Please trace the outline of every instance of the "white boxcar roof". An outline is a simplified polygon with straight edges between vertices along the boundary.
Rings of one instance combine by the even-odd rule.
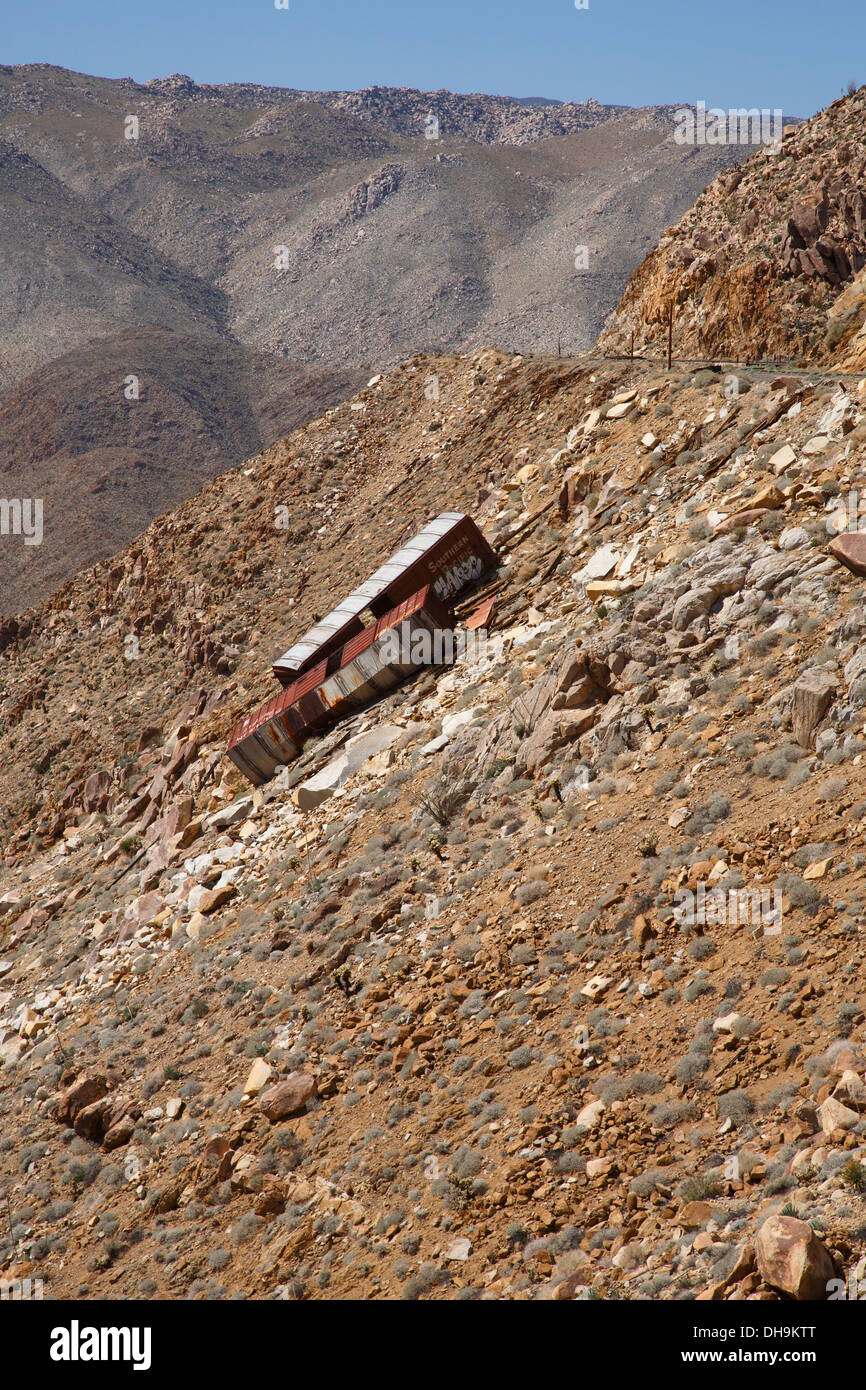
[[[399,550],[368,579],[286,651],[274,665],[291,670],[299,670],[319,648],[362,612],[377,596],[392,584],[446,534],[464,519],[464,513],[447,512],[441,514]]]

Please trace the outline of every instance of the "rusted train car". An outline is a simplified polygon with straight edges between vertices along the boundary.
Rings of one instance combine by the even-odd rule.
[[[419,633],[439,634],[453,631],[455,619],[449,603],[497,565],[497,556],[471,518],[461,513],[443,513],[400,549],[363,584],[300,639],[274,665],[273,670],[284,687],[280,694],[243,720],[232,732],[227,756],[254,785],[262,785],[297,756],[306,738],[392,689],[423,663],[413,659],[413,637]],[[398,627],[406,640],[398,644],[385,639]],[[360,614],[370,612],[374,620],[365,627]]]
[[[365,628],[360,615],[367,610],[377,620],[408,597],[429,585],[438,599],[446,603],[497,565],[496,554],[472,519],[464,513],[444,512],[403,546],[366,581],[292,646],[273,666],[274,673],[283,685],[289,684]]]
[[[411,659],[415,636],[422,631],[432,636],[453,626],[453,614],[433,596],[428,586],[355,636],[236,727],[231,737],[227,755],[255,786],[271,779],[279,766],[287,764],[297,756],[306,738],[397,686],[407,676],[422,664]],[[394,660],[394,643],[385,641],[392,629],[401,628],[400,657],[409,656],[409,661]]]

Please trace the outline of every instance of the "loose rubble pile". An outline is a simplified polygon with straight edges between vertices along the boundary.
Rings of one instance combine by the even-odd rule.
[[[484,351],[460,359],[417,358],[160,520],[126,553],[69,583],[52,602],[7,624],[1,639],[3,874],[0,896],[0,1274],[42,1276],[48,1297],[813,1299],[866,1273],[866,1006],[858,941],[866,923],[862,540],[847,527],[865,473],[866,391],[816,373],[664,371],[652,365],[530,360]],[[266,694],[268,659],[443,504],[471,509],[501,554],[487,641],[451,668],[433,669],[315,742],[275,781],[253,793],[223,758],[226,731]]]

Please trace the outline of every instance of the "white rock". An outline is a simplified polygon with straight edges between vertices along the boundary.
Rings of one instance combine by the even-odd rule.
[[[790,445],[785,444],[770,457],[769,461],[769,465],[777,476],[783,473],[796,462],[797,456],[795,451]]]
[[[446,1258],[450,1260],[463,1262],[467,1260],[472,1250],[471,1242],[465,1237],[458,1237],[451,1245],[447,1253]]]
[[[574,577],[575,583],[583,583],[588,580],[606,577],[612,573],[621,558],[621,552],[608,543],[598,549],[578,573]]]
[[[441,734],[423,746],[420,751],[423,756],[430,756],[440,751],[448,745],[449,740],[447,735]]]
[[[386,724],[355,736],[347,742],[343,751],[330,761],[318,772],[299,786],[297,794],[297,802],[301,810],[307,812],[314,809],[342,789],[351,777],[370,759],[390,746],[404,731],[400,726]]]
[[[813,456],[825,452],[830,442],[829,438],[825,435],[816,435],[809,439],[803,447],[803,453],[809,456]]]
[[[808,543],[809,537],[808,533],[804,527],[800,526],[787,528],[778,535],[778,548],[785,551],[794,549]]]
[[[449,738],[460,729],[470,723],[476,716],[477,710],[473,708],[445,716],[442,721],[442,734]]]
[[[253,808],[253,797],[244,797],[224,808],[206,817],[205,823],[207,827],[219,830],[227,829],[246,820]]]
[[[819,435],[829,434],[832,430],[838,426],[853,409],[853,402],[843,389],[835,395],[818,422],[816,427]]]
[[[635,542],[627,553],[618,563],[616,567],[616,573],[618,577],[625,578],[630,575],[635,561],[639,555],[640,549],[639,543]]]
[[[605,1108],[604,1102],[599,1099],[589,1103],[581,1109],[576,1118],[576,1125],[588,1128],[595,1126],[600,1120],[601,1116],[604,1112]]]

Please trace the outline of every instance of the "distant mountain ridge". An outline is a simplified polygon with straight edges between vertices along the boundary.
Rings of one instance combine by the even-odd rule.
[[[143,83],[86,76],[48,65],[0,67],[0,402],[17,424],[0,430],[0,475],[25,496],[44,495],[46,515],[58,515],[107,473],[116,508],[28,553],[0,545],[0,612],[20,610],[73,571],[131,538],[121,503],[139,528],[221,471],[332,404],[337,392],[422,350],[459,350],[491,342],[520,352],[571,353],[590,347],[635,266],[717,172],[740,159],[736,149],[683,150],[672,138],[674,107],[645,108],[374,87],[357,92],[305,92],[238,83],[210,86],[180,73]],[[152,376],[161,383],[158,413],[103,407],[104,397],[135,371],[144,331]],[[245,422],[268,414],[259,386],[275,390],[269,428],[230,429],[230,402]],[[211,370],[227,404],[201,419],[202,380]],[[281,359],[294,378],[294,388],[275,369]],[[119,465],[134,451],[135,471]],[[87,445],[75,443],[84,420]]]

